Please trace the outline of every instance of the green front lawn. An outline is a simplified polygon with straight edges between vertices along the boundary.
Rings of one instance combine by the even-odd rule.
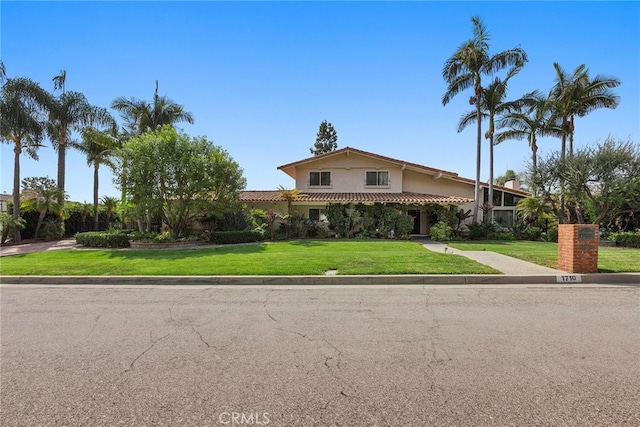
[[[468,242],[450,242],[449,246],[462,250],[480,251],[484,250],[491,251],[552,268],[557,268],[557,252],[558,248],[557,243],[525,241],[470,241]],[[640,272],[640,249],[626,248],[599,247],[598,252],[598,272]]]
[[[322,275],[328,270],[335,270],[344,275],[395,274],[500,274],[495,270],[461,256],[435,253],[424,248],[417,242],[403,241],[359,240],[353,241],[310,240],[302,241],[267,243],[194,249],[120,250],[66,250],[7,256],[0,258],[0,274],[5,275],[234,275]]]

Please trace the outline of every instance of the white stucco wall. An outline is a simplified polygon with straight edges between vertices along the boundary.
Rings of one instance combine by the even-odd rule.
[[[395,193],[402,192],[402,167],[383,161],[351,153],[348,155],[333,156],[325,159],[320,159],[312,164],[298,166],[296,170],[296,188],[304,192],[390,192]],[[389,171],[389,186],[365,186],[366,171]],[[331,186],[309,186],[309,174],[311,172],[331,172]]]

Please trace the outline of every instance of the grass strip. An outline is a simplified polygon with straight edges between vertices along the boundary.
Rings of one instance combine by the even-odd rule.
[[[448,246],[464,251],[481,251],[486,250],[502,254],[547,267],[557,268],[558,256],[558,243],[546,242],[522,241],[470,241],[468,242],[451,242]],[[627,248],[599,247],[598,252],[598,271],[605,273],[640,272],[640,249]]]

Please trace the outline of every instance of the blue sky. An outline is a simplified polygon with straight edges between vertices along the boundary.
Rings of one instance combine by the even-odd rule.
[[[583,146],[608,138],[640,140],[640,2],[634,2],[124,2],[17,2],[4,0],[0,3],[1,51],[8,77],[30,77],[52,92],[51,77],[67,69],[67,89],[83,92],[92,104],[107,107],[119,96],[151,100],[157,78],[160,93],[185,106],[195,117],[195,125],[180,125],[189,135],[204,135],[227,151],[243,167],[248,189],[261,190],[295,186],[293,181],[276,167],[308,157],[321,121],[329,120],[338,132],[338,147],[351,147],[454,172],[471,179],[475,176],[475,130],[471,127],[457,134],[458,119],[468,109],[470,92],[460,94],[445,107],[440,100],[447,87],[441,76],[442,66],[461,43],[471,38],[471,16],[480,15],[490,32],[492,53],[518,46],[528,52],[529,62],[510,83],[509,99],[536,88],[546,93],[554,84],[554,61],[570,72],[584,62],[592,75],[603,74],[617,77],[623,83],[616,91],[622,100],[616,110],[599,110],[576,121],[576,146]],[[67,192],[74,201],[92,201],[92,172],[82,155],[72,150],[67,155]],[[495,174],[503,174],[507,169],[522,170],[531,153],[525,141],[509,141],[496,147]],[[41,149],[39,163],[21,156],[22,176],[56,176],[56,154],[51,147]],[[11,145],[1,144],[1,192],[12,192],[13,157]],[[100,195],[119,196],[106,167],[101,173]],[[560,146],[557,139],[544,139],[539,143],[542,154]],[[483,150],[482,180],[488,178],[486,143]]]

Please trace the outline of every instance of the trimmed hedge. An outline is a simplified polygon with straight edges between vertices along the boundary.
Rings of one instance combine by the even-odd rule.
[[[227,244],[248,243],[261,241],[265,238],[262,232],[253,230],[248,230],[246,231],[227,231],[215,232],[211,233],[210,238],[210,242],[217,244]]]
[[[615,241],[617,246],[629,247],[636,248],[640,248],[640,232],[617,232],[610,235],[609,239]]]
[[[90,247],[113,248],[126,248],[130,246],[129,240],[130,238],[128,234],[121,232],[85,232],[83,233],[76,233],[75,236],[76,242],[81,245]]]

